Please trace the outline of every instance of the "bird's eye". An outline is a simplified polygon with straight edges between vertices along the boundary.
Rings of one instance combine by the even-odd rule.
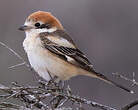
[[[36,22],[38,23],[35,23],[36,28],[37,27],[40,27],[40,23]]]

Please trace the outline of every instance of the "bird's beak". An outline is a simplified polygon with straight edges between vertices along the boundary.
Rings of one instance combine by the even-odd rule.
[[[23,25],[18,28],[18,29],[22,31],[25,31],[33,28],[33,27],[25,25]]]

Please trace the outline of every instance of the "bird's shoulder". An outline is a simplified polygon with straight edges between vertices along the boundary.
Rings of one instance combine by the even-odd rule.
[[[41,39],[42,40],[48,43],[52,43],[52,42],[59,45],[72,48],[76,48],[76,46],[74,42],[70,36],[63,30],[57,30],[51,33],[45,32],[39,34],[39,35]]]

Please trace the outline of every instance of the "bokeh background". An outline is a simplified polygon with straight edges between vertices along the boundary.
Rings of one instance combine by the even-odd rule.
[[[17,30],[19,26],[23,24],[27,16],[31,13],[39,10],[51,12],[54,15],[61,21],[63,25],[66,30],[71,36],[77,44],[80,49],[84,52],[93,64],[96,70],[104,74],[109,77],[113,80],[127,87],[131,87],[131,83],[115,77],[110,73],[119,72],[128,77],[132,79],[132,74],[134,71],[136,75],[135,78],[138,82],[138,17],[138,0],[0,0],[0,40],[16,51],[18,53],[25,59],[27,60],[26,55],[23,49],[22,44],[25,37],[24,33]],[[102,81],[83,76],[75,77],[68,81],[74,93],[88,99],[91,99],[100,103],[114,107],[118,108],[137,99],[138,95],[138,86],[131,88],[135,90],[136,94],[133,95],[128,93],[113,86],[107,84]],[[19,68],[8,69],[8,67],[22,62],[19,59],[6,49],[0,46],[0,83],[9,85],[11,82],[16,81],[22,84],[36,84],[36,79],[33,73],[28,70],[25,66],[17,67]],[[87,110],[99,110],[91,107],[86,107]],[[131,110],[137,110],[138,106],[137,106]]]

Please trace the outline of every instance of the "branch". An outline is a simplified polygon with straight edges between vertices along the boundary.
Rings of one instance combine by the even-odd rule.
[[[2,109],[7,108],[17,110],[32,110],[30,109],[16,104],[6,102],[2,102],[1,104],[0,102],[0,108],[4,108]]]
[[[26,88],[22,87],[7,87],[1,84],[0,85],[0,90],[4,92],[5,94],[6,92],[5,98],[4,96],[4,101],[9,100],[7,99],[12,98],[19,99],[21,102],[26,103],[26,102],[31,105],[33,103],[35,107],[39,108],[43,108],[41,107],[46,108],[47,108],[46,104],[44,104],[40,101],[37,100],[37,98],[34,98],[36,97],[30,94],[26,91],[23,90],[27,89],[25,90],[29,89],[25,87]],[[0,102],[0,106],[2,104],[3,106],[3,100],[1,100]],[[30,89],[35,89],[33,87]],[[7,94],[8,92],[8,96]],[[2,96],[3,98],[3,95]]]
[[[58,109],[62,107],[65,103],[70,101],[71,102],[74,104],[79,104],[77,105],[85,104],[93,107],[98,108],[102,110],[117,110],[117,109],[101,104],[100,104],[96,102],[85,99],[78,96],[73,95],[71,92],[70,88],[68,87],[65,89],[64,89],[59,86],[54,82],[46,83],[43,82],[43,85],[41,82],[41,86],[31,86],[25,87],[20,85],[16,83],[17,84],[13,83],[14,87],[8,87],[1,84],[0,85],[0,91],[4,91],[2,92],[7,93],[1,96],[0,97],[0,98],[4,97],[5,100],[4,101],[8,100],[10,98],[18,99],[19,100],[24,103],[25,103],[26,106],[23,108],[28,107],[31,109],[34,107],[38,108],[39,109],[43,109],[41,108],[48,109]],[[45,104],[43,101],[45,99],[49,97],[51,97],[50,105]],[[4,106],[3,105],[3,100],[1,100],[0,105]],[[7,107],[13,107],[13,104]],[[19,107],[20,106],[16,105],[15,108]]]
[[[132,78],[132,79],[129,78],[125,76],[120,74],[121,73],[114,73],[112,74],[119,78],[123,79],[132,83],[132,87],[133,86],[137,85],[138,87],[138,83],[135,79],[135,73],[133,71]],[[136,100],[131,103],[127,105],[120,109],[123,110],[128,110],[137,105],[138,105],[138,100]]]
[[[135,79],[135,73],[133,71],[133,78],[131,79],[127,77],[122,75],[119,73],[112,73],[113,75],[119,78],[123,79],[132,83],[132,86],[138,85],[138,83]]]
[[[29,64],[16,52],[8,46],[2,42],[0,42],[0,45],[4,46],[6,48],[11,52],[18,58],[22,61],[22,63],[15,65],[14,65],[8,68],[11,68],[9,69],[16,67],[23,65],[24,65],[29,68],[31,68]]]
[[[128,110],[137,105],[138,105],[138,100],[135,100],[135,101],[127,105],[120,110]]]

